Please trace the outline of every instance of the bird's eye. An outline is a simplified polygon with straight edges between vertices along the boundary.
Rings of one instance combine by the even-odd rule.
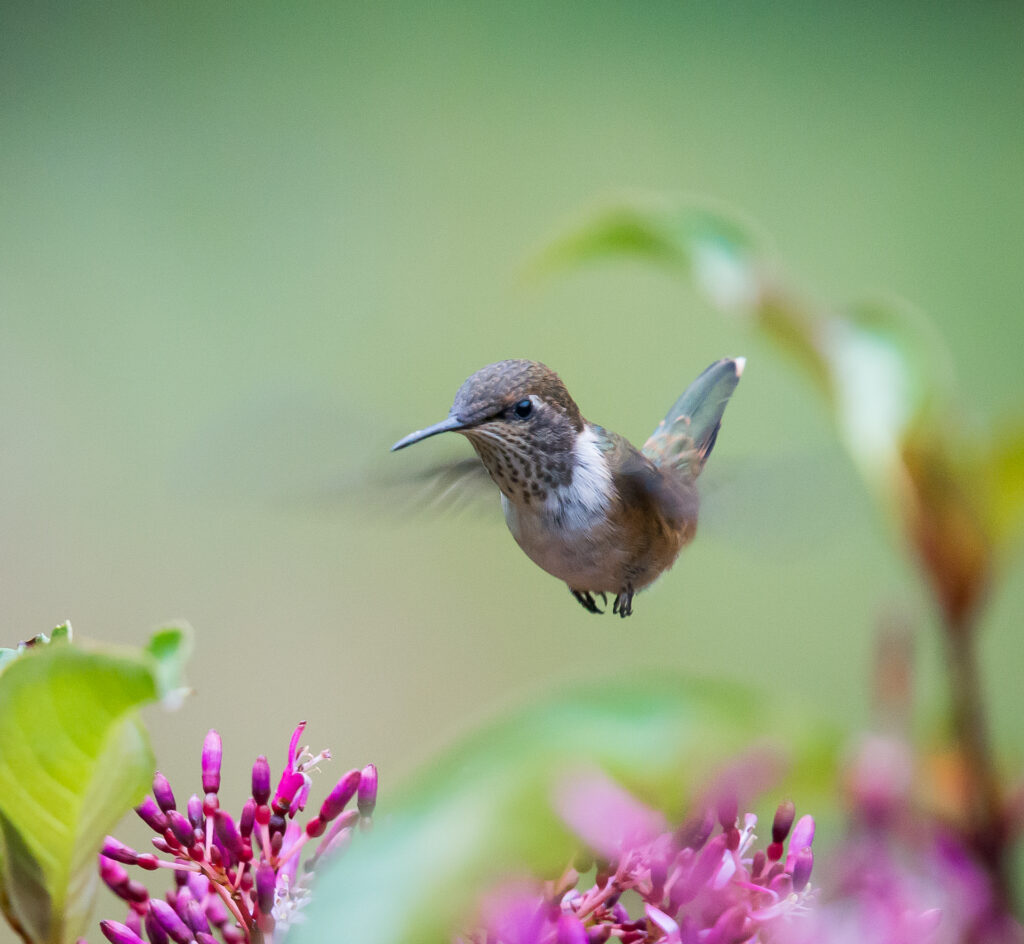
[[[531,399],[524,399],[515,404],[513,409],[516,416],[522,419],[528,418],[532,411],[533,405]]]

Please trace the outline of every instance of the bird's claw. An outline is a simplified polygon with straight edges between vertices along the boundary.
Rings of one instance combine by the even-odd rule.
[[[631,585],[627,584],[626,588],[618,593],[614,598],[612,612],[624,618],[632,614],[632,602],[634,591]],[[590,591],[583,591],[571,590],[572,594],[586,611],[600,615],[606,611],[597,606],[594,593]],[[607,608],[607,595],[603,592],[598,592],[596,595],[601,597],[603,603]]]
[[[617,594],[613,603],[613,607],[612,612],[617,614],[622,618],[632,615],[632,600],[634,595],[634,591],[631,585],[627,584],[626,588]]]
[[[605,611],[598,607],[592,593],[588,591],[583,591],[571,590],[572,594],[586,611],[597,614],[601,614]],[[600,593],[603,602],[607,606],[607,599],[605,593]]]

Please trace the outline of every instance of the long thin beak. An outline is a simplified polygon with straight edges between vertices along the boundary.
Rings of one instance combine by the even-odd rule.
[[[444,420],[431,426],[416,431],[406,436],[397,442],[391,447],[391,451],[396,451],[424,439],[443,432],[463,429],[465,424],[454,416],[450,416]]]

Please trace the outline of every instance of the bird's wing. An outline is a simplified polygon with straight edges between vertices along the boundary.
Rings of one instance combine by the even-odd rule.
[[[497,500],[498,490],[481,461],[475,456],[439,464],[417,471],[402,481],[403,487],[408,487],[409,504],[425,511],[451,512],[478,509],[485,507],[493,508]]]
[[[658,467],[650,458],[640,452],[621,436],[605,431],[605,441],[609,461],[616,470],[616,482],[620,497],[627,506],[653,505],[673,526],[681,526],[696,520],[698,508],[697,492],[691,481]]]
[[[699,475],[715,443],[724,411],[739,380],[745,362],[740,358],[726,358],[712,364],[692,383],[676,402],[643,446],[642,453],[659,467],[673,468],[693,478]]]

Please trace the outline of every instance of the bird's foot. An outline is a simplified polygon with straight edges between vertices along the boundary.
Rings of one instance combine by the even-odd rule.
[[[613,613],[617,613],[622,618],[632,615],[632,600],[634,595],[634,591],[631,584],[627,584],[625,589],[621,591],[617,594],[613,603]]]
[[[600,609],[597,605],[593,595],[590,591],[577,591],[570,588],[572,594],[585,610],[592,613],[599,614],[603,614],[604,610]],[[600,593],[603,602],[607,607],[607,598],[604,593]]]

